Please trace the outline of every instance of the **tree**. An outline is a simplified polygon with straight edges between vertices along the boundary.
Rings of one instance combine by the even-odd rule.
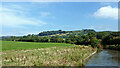
[[[68,37],[70,41],[68,41],[72,44],[76,44],[77,42],[77,36],[73,35],[71,35]]]
[[[60,43],[64,42],[63,38],[56,38],[56,40],[59,44]]]
[[[100,39],[101,39],[106,36],[110,34],[106,32],[97,32],[97,38]]]
[[[96,33],[94,32],[89,32],[88,35],[90,40],[92,37],[96,37]]]
[[[100,44],[99,40],[95,37],[94,36],[91,40],[91,45],[93,48],[98,47],[99,42]]]
[[[112,32],[111,35],[115,37],[120,37],[120,32]]]
[[[67,40],[64,42],[69,43],[71,44],[73,42],[69,39],[70,38],[66,39]]]
[[[87,36],[86,34],[84,42],[86,46],[87,45],[88,45],[90,41],[88,34]]]
[[[60,32],[63,30],[58,30]]]
[[[103,37],[102,42],[103,45],[112,45],[113,43],[113,36],[112,35],[108,35],[108,36]]]
[[[83,44],[83,39],[80,35],[79,37],[78,35],[77,42],[76,44],[81,45]]]
[[[11,37],[13,42],[14,41],[16,40],[16,36],[13,36]]]

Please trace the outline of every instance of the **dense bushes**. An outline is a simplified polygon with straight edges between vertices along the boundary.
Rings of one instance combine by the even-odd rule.
[[[93,48],[98,47],[99,48],[98,44],[100,43],[98,39],[95,37],[94,36],[91,40],[91,45]]]
[[[118,32],[119,33],[116,32],[112,32],[114,33],[110,33],[109,35],[103,37],[102,40],[102,44],[105,45],[120,45],[120,33]]]
[[[102,38],[102,42],[100,43],[102,43],[104,48],[118,50],[120,50],[120,32],[113,32],[109,34],[110,35],[105,36]]]

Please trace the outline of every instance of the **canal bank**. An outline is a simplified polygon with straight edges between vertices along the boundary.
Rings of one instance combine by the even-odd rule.
[[[86,61],[87,60],[94,55],[97,51],[96,49],[94,52],[84,59]]]

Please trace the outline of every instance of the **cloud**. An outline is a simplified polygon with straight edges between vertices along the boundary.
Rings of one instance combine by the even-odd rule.
[[[42,9],[47,9],[49,6],[48,7],[49,3],[34,3],[30,2],[32,3],[3,3],[2,6],[0,4],[0,26],[2,25],[2,27],[0,27],[0,30],[1,28],[0,32],[2,30],[2,35],[8,35],[6,36],[13,35],[19,36],[22,35],[27,35],[28,33],[32,34],[30,33],[38,33],[44,29],[47,29],[45,28],[44,27],[44,26],[48,26],[49,23],[46,22],[49,21],[45,19],[52,19],[55,17],[53,16],[52,16],[51,12],[50,12],[46,10],[47,11],[42,11]]]
[[[17,10],[14,8],[2,7],[0,11],[2,15],[3,16],[0,16],[1,19],[2,17],[2,22],[0,22],[0,24],[4,25],[2,26],[16,27],[24,27],[26,25],[39,26],[46,24],[46,22],[44,22],[41,20],[30,17],[28,17],[24,12],[26,11],[21,10],[22,9],[23,9],[25,8],[18,7],[18,8],[22,8],[20,10],[19,10]],[[17,8],[17,5],[16,7]],[[25,15],[26,15],[26,16],[25,17]]]
[[[4,26],[17,27],[21,27],[25,25],[32,25],[36,26],[46,24],[46,23],[40,20],[33,20],[29,18],[22,17],[14,15],[15,14],[10,14],[4,13],[2,16],[2,25]]]
[[[110,6],[104,6],[106,7],[102,7],[95,12],[94,13],[93,15],[98,18],[107,18],[118,19],[118,8],[114,7],[114,8]]]
[[[100,31],[117,31],[117,27],[115,27],[112,25],[97,25],[95,26],[89,26],[88,29],[94,29]]]

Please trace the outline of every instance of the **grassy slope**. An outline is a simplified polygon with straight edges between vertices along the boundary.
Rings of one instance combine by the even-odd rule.
[[[62,43],[42,43],[26,42],[17,42],[7,41],[3,41],[3,50],[4,50],[2,54],[2,65],[4,66],[8,65],[6,66],[31,66],[35,65],[40,66],[82,66],[80,65],[84,64],[84,59],[90,55],[93,51],[91,47],[85,46],[81,46],[68,44]],[[23,50],[24,49],[26,50]]]
[[[73,44],[60,43],[43,43],[29,42],[20,42],[6,41],[2,41],[2,49],[3,51],[10,50],[17,50],[30,49],[43,48],[51,47],[60,46],[71,46]]]

